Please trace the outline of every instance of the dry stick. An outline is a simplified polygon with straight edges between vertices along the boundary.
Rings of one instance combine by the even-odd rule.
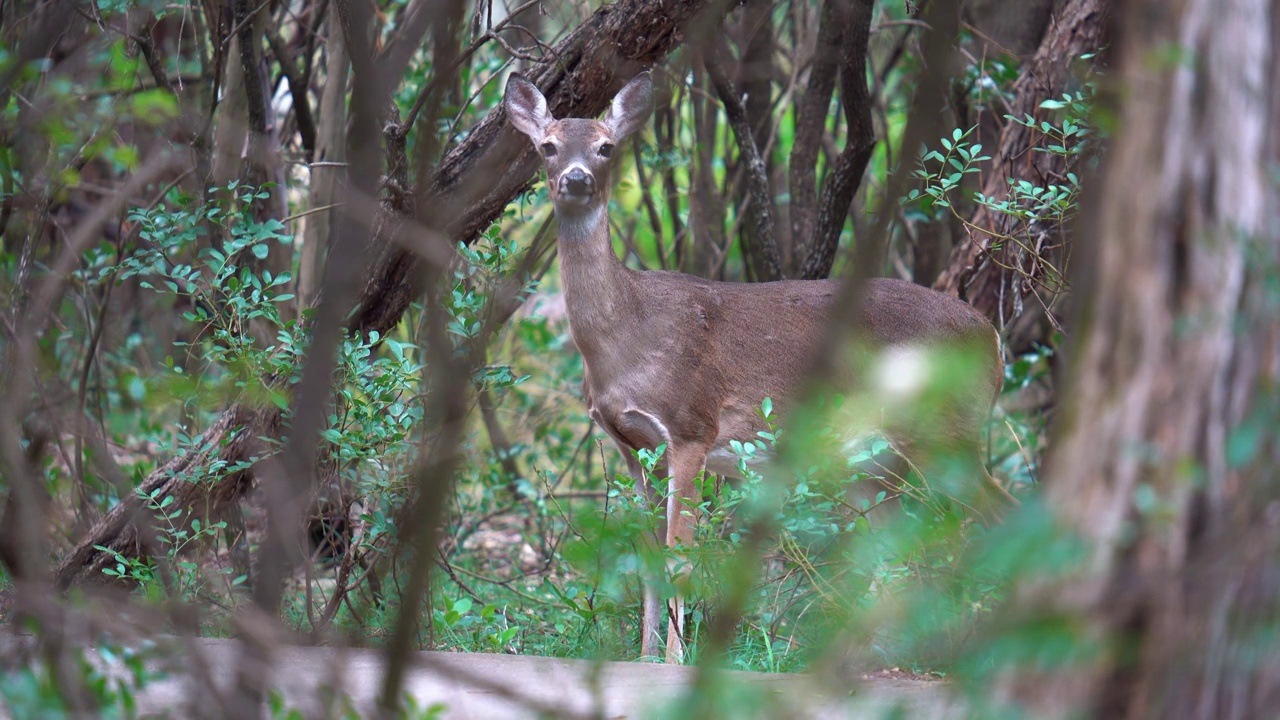
[[[487,388],[481,388],[478,395],[478,402],[483,422],[500,465],[508,478],[508,491],[514,495],[518,495],[519,491],[518,479],[522,476],[512,453],[512,445],[496,414],[496,404],[493,399],[492,394]]]
[[[360,236],[360,224],[347,209],[340,214],[344,232],[338,232],[325,270],[324,293],[311,329],[311,345],[302,369],[302,380],[294,393],[293,426],[289,441],[278,457],[275,482],[262,482],[268,501],[269,544],[263,549],[261,579],[255,583],[255,600],[264,612],[274,615],[280,600],[280,580],[288,564],[286,548],[294,546],[292,527],[307,494],[321,428],[332,393],[331,382],[343,316],[354,295],[359,264],[356,238]],[[353,147],[351,190],[369,196],[375,191],[378,166],[375,141],[376,115],[381,104],[381,88],[390,84],[366,76],[371,68],[364,66],[364,82],[358,82],[353,104],[351,142]],[[347,38],[348,44],[357,47],[367,46],[364,32],[350,32]]]
[[[8,149],[0,151],[0,194],[4,197],[0,204],[0,238],[4,237],[7,226],[12,215],[13,205],[15,194],[15,184],[14,173],[11,163],[11,155]],[[9,145],[7,133],[0,132],[0,144]]]
[[[456,135],[458,125],[477,98],[481,95],[491,82],[501,76],[514,61],[508,59],[503,65],[490,75],[487,81],[478,85],[474,90],[459,107],[444,134],[445,149],[449,147],[450,142]],[[407,122],[406,126],[412,128],[413,124]],[[419,98],[423,99],[424,95]]]
[[[634,162],[639,180],[639,187],[642,199],[654,236],[654,240],[659,268],[665,270],[670,270],[667,260],[663,240],[663,227],[661,217],[657,209],[652,196],[652,187],[644,169],[639,140],[632,140]]]
[[[548,501],[569,500],[589,499],[594,500],[605,500],[607,507],[608,493],[603,491],[581,491],[556,494],[553,487],[546,483],[544,478],[545,492],[533,497],[522,497],[514,498],[506,505],[459,524],[448,539],[451,556],[453,549],[465,544],[468,539],[486,523],[493,519],[516,511],[518,506],[540,504]]]
[[[104,289],[96,317],[90,324],[90,340],[86,349],[82,368],[80,372],[77,399],[75,450],[74,462],[78,486],[82,490],[87,486],[83,462],[83,452],[84,436],[87,432],[87,391],[91,370],[98,355],[98,348],[105,328],[107,312],[110,306],[111,295],[116,283],[110,281]],[[92,296],[91,289],[86,295],[86,299]]]
[[[627,261],[628,257],[634,258],[634,264],[639,270],[646,271],[650,270],[640,253],[635,241],[639,221],[633,217],[631,223],[624,229],[620,221],[610,219],[610,237],[619,238],[623,245],[623,263]]]
[[[310,82],[313,75],[317,41],[321,39],[320,30],[326,19],[330,5],[329,0],[313,0],[304,8],[313,15],[310,25],[304,25],[305,13],[296,13],[285,3],[283,8],[286,13],[295,19],[299,29],[293,40],[294,45],[302,44],[303,67],[302,72],[305,87],[310,87]],[[305,34],[305,38],[297,37]]]
[[[168,91],[176,96],[175,90],[163,66],[163,59],[157,54],[150,37],[151,28],[140,28],[128,36],[136,44],[143,56],[152,75],[157,87]]]
[[[726,248],[731,244],[724,234],[724,202],[714,186],[714,157],[718,124],[718,111],[713,102],[713,95],[703,90],[706,71],[697,64],[693,68],[694,78],[690,100],[694,149],[690,156],[689,177],[689,209],[691,237],[694,242],[690,244],[691,261],[686,268],[697,274],[707,275],[708,265],[706,255],[709,251]],[[746,236],[741,244],[748,259],[746,266],[748,272],[763,270],[762,275],[769,272],[759,255],[759,250],[750,243],[751,238]]]
[[[783,106],[788,105],[795,79],[793,73],[775,100],[772,94],[772,75],[779,69],[772,56],[779,47],[773,37],[772,7],[768,0],[751,0],[746,3],[742,22],[747,40],[738,40],[742,47],[737,65],[738,76],[745,78],[740,89],[745,98],[742,103],[749,124],[754,124],[751,133],[765,163],[765,178],[772,178],[772,154],[782,113],[775,123],[773,113]],[[747,210],[751,197],[744,187],[746,170],[740,162],[733,170],[733,177],[724,183],[726,195],[735,197],[737,204],[728,236],[739,238],[745,253],[755,265],[760,265],[749,246],[751,241],[750,234],[742,232],[748,215]],[[719,257],[710,278],[723,277],[723,269],[728,260],[727,248]],[[777,227],[774,227],[774,240],[777,240]],[[763,64],[768,72],[759,72]],[[792,62],[792,73],[797,72]],[[792,250],[796,245],[788,243]]]
[[[672,260],[671,267],[666,269],[683,270],[687,265],[684,256],[684,247],[688,230],[680,221],[680,195],[675,178],[673,163],[664,163],[662,178],[668,214],[672,221]],[[659,155],[666,156],[672,152],[677,132],[675,125],[679,116],[671,108],[671,102],[659,102],[654,115],[655,139]],[[667,98],[668,94],[659,94],[659,98]],[[671,87],[667,82],[664,86]],[[665,118],[667,123],[661,122]]]
[[[401,592],[401,611],[387,650],[387,662],[379,700],[380,711],[389,716],[399,707],[401,689],[419,626],[418,607],[428,588],[431,550],[435,545],[448,491],[460,458],[458,450],[465,425],[467,375],[458,368],[458,360],[452,356],[452,346],[445,331],[447,319],[439,302],[428,302],[428,345],[430,381],[431,417],[438,429],[431,452],[423,455],[428,458],[414,473],[413,484],[418,490],[418,496],[409,515],[417,520],[407,535],[406,542],[415,550],[406,586]]]
[[[888,59],[879,73],[872,72],[875,82],[871,90],[872,97],[876,99],[875,105],[881,128],[889,128],[889,123],[885,103],[881,100],[888,95],[887,84],[887,77],[903,56],[908,39],[912,31],[909,26],[899,37]],[[895,167],[893,149],[887,141],[884,145],[886,167]],[[872,187],[876,187],[873,181]]]
[[[502,587],[523,599],[536,604],[549,607],[558,605],[557,601],[537,597],[524,592],[512,586],[516,582],[525,578],[529,574],[521,574],[508,579],[501,579],[485,576],[462,567],[449,564],[445,559],[437,564],[448,572],[451,579],[467,592],[483,602],[482,598],[475,593],[472,589],[457,577],[457,572],[479,581]]]
[[[306,81],[299,74],[292,51],[279,35],[279,28],[273,27],[268,30],[267,38],[273,53],[276,57],[288,84],[296,123],[306,158],[310,160],[316,148],[317,128],[312,114]]]
[[[454,567],[440,550],[437,546],[435,550],[438,559],[434,561],[435,565],[445,571],[451,581],[469,595],[476,601],[483,604],[485,600],[466,583],[459,578],[456,573]]]

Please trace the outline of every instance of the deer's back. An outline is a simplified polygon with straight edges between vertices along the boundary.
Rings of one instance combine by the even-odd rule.
[[[931,346],[976,345],[998,362],[998,336],[988,319],[964,301],[905,280],[890,278],[867,279],[856,308],[835,308],[842,280],[796,280],[762,283],[737,283],[710,281],[679,273],[651,272],[642,274],[644,323],[662,327],[662,333],[687,338],[690,343],[709,344],[720,357],[730,380],[744,380],[746,375],[795,376],[809,369],[832,314],[850,314],[857,343],[871,351],[890,346]]]
[[[839,363],[837,382],[875,383],[867,364],[877,358],[892,358],[891,349],[908,348],[949,351],[953,347],[977,348],[981,368],[957,390],[960,407],[976,409],[948,423],[962,426],[965,433],[976,432],[999,390],[1001,373],[996,333],[985,317],[959,299],[898,279],[868,279],[857,309],[833,307],[840,293],[839,280],[789,281],[751,284],[716,282],[676,273],[646,272],[633,274],[633,301],[624,303],[628,316],[610,325],[609,333],[627,334],[629,342],[582,338],[581,346],[592,376],[590,392],[594,403],[607,415],[633,406],[657,417],[667,427],[689,431],[689,442],[708,442],[717,449],[732,439],[749,439],[762,427],[756,412],[766,396],[784,413],[813,363],[832,313],[850,312],[856,341],[855,361]]]

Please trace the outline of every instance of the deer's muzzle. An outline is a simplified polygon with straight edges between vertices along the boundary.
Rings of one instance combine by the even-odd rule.
[[[562,197],[577,198],[584,198],[592,196],[595,191],[595,181],[591,174],[579,167],[573,167],[560,176],[559,183],[559,193]]]

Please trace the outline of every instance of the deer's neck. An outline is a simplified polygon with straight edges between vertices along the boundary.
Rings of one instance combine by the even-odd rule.
[[[615,255],[609,235],[608,217],[605,206],[571,214],[558,213],[558,251],[560,259],[561,279],[569,318],[575,341],[589,362],[610,345],[610,341],[635,321],[637,312],[634,306],[633,275]]]

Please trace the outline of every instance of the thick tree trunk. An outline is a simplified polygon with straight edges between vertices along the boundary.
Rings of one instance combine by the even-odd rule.
[[[1280,303],[1273,288],[1280,273],[1280,246],[1274,172],[1280,121],[1280,81],[1275,70],[1280,8],[1274,0],[1131,0],[1123,4],[1115,47],[1121,103],[1112,148],[1088,224],[1076,242],[1075,311],[1069,388],[1045,477],[1046,502],[1067,530],[1087,543],[1087,558],[1070,576],[1024,581],[1016,595],[1015,617],[1052,618],[1075,630],[1083,653],[1074,665],[1039,668],[1025,663],[1007,677],[1003,690],[1038,717],[1273,718],[1280,705],[1280,658],[1273,638],[1280,611],[1280,482],[1277,478],[1280,362]]]
[[[1046,279],[1046,268],[1037,254],[1026,252],[1019,244],[1006,241],[993,250],[993,239],[1016,234],[1020,220],[990,211],[980,205],[970,218],[969,234],[954,246],[947,267],[933,285],[935,289],[962,297],[1004,327],[1004,321],[1022,313],[1024,300]],[[1033,59],[1024,66],[1013,88],[1014,97],[1005,113],[1018,117],[1041,117],[1040,102],[1060,96],[1072,78],[1069,71],[1072,63],[1101,46],[1107,0],[1067,0],[1054,18]],[[1006,198],[1010,179],[1041,185],[1061,182],[1066,169],[1061,157],[1033,150],[1041,139],[1037,131],[1014,122],[1005,122],[993,164],[986,175],[982,193],[996,201]],[[1040,228],[1055,244],[1060,243],[1059,228]],[[1041,297],[1046,303],[1053,298]]]

